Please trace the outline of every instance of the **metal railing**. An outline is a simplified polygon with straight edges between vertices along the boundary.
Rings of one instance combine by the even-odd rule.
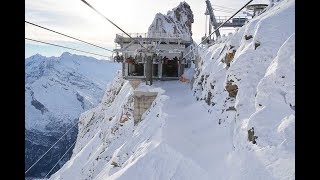
[[[152,33],[148,33],[148,37],[157,38],[175,38],[185,40],[191,40],[190,36],[185,34],[173,34],[158,32],[150,32]]]
[[[140,37],[145,38],[147,37],[147,33],[128,33],[131,37],[136,38],[140,38],[138,37],[142,38]],[[123,33],[119,33],[115,35],[118,36],[127,37],[127,35]]]
[[[174,34],[158,32],[153,32],[149,33],[128,33],[131,37],[136,38],[173,38],[180,39],[188,41],[192,40],[190,39],[192,38],[188,35],[184,34]],[[119,33],[121,34],[116,34],[116,36],[128,37],[127,36],[127,35],[123,33]]]
[[[243,16],[237,16],[239,17],[235,17],[231,19],[226,23],[230,24],[239,25],[245,24],[245,23],[248,19],[247,17]],[[227,16],[216,16],[216,20],[218,24],[221,24],[225,22],[229,17]]]

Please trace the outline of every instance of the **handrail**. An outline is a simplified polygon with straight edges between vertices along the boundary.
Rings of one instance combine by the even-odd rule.
[[[153,32],[149,33],[128,33],[131,37],[136,38],[176,38],[184,40],[191,40],[190,36],[189,35],[181,34],[174,34],[158,32]],[[127,36],[123,33],[118,33],[120,34],[116,34],[116,36],[120,36],[124,37]]]
[[[231,19],[230,18],[227,22],[225,21],[229,18],[226,16],[217,16],[216,19],[217,19],[217,23],[220,24],[226,22],[226,24],[229,24],[240,25],[244,23],[240,21],[242,20],[248,20],[248,18],[244,16],[241,16],[235,17]]]

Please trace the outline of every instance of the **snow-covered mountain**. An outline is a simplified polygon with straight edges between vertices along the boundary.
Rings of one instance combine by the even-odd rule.
[[[26,169],[30,167],[44,152],[70,128],[78,121],[79,115],[83,112],[96,106],[100,101],[109,82],[115,77],[116,73],[122,66],[119,64],[104,60],[100,60],[90,57],[76,55],[65,52],[59,57],[45,57],[38,54],[25,59],[25,136],[26,147],[25,151]],[[75,127],[34,167],[28,172],[27,176],[40,176],[47,173],[58,160],[68,147],[68,145],[76,139],[77,131],[77,126],[73,126]],[[61,165],[69,158],[65,158]]]
[[[133,89],[128,81],[122,79],[120,73],[107,89],[101,102],[96,107],[81,114],[77,140],[71,159],[49,179],[83,179],[164,180],[174,179],[178,180],[198,180],[227,179],[231,180],[282,179],[288,180],[295,179],[295,36],[295,0],[282,0],[262,14],[254,18],[235,33],[227,37],[208,48],[199,48],[199,57],[196,68],[191,68],[185,73],[185,77],[193,77],[192,83],[177,81],[156,81],[151,87],[140,83],[139,90],[159,92],[151,106],[142,116],[142,121],[134,126],[133,113]]]
[[[167,15],[161,14],[162,13],[157,13],[151,25],[149,26],[148,33],[150,37],[157,36],[160,34],[166,34],[170,36],[181,35],[181,37],[188,40],[191,38],[192,34],[192,24],[194,21],[193,14],[191,9],[189,5],[185,2],[181,2],[178,6],[167,12]]]

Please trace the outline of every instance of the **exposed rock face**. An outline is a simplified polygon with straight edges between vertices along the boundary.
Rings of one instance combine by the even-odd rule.
[[[252,128],[248,130],[248,141],[253,142],[251,143],[256,144],[256,140],[258,137],[254,135],[254,129],[252,126]]]
[[[238,86],[236,84],[232,84],[232,82],[227,82],[227,85],[225,87],[228,92],[230,97],[236,97],[238,90]]]
[[[230,64],[232,61],[236,52],[236,50],[232,50],[231,52],[226,53],[225,59],[224,62],[226,63],[227,67],[230,67]]]
[[[251,35],[246,35],[244,36],[245,40],[248,40],[254,37]]]
[[[194,21],[193,14],[191,9],[189,5],[185,2],[181,2],[177,7],[167,12],[167,16],[160,13],[157,13],[151,25],[149,26],[148,33],[150,37],[158,36],[160,34],[164,34],[172,36],[179,35],[180,35],[184,38],[182,39],[186,39],[190,40],[192,35],[192,24]]]

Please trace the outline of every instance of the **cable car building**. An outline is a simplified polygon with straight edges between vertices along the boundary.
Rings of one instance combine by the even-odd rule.
[[[185,68],[189,68],[191,66],[191,62],[194,58],[192,39],[189,37],[178,34],[155,33],[150,34],[130,33],[131,38],[124,34],[117,34],[115,39],[116,47],[115,51],[116,53],[115,60],[122,63],[122,74],[125,79],[145,79],[149,77],[160,80],[177,80],[183,73]]]

